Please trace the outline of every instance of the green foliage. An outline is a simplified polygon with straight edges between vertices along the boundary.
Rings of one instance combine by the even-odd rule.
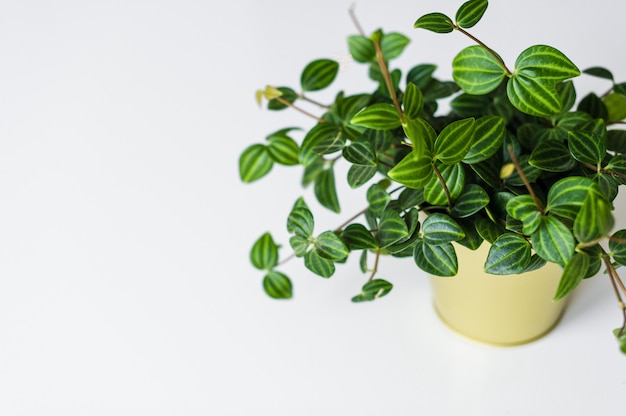
[[[386,257],[412,257],[418,269],[435,276],[454,276],[459,272],[455,246],[462,245],[474,250],[484,243],[491,246],[483,267],[493,275],[521,274],[540,268],[548,261],[564,268],[554,299],[567,297],[583,279],[597,275],[603,265],[618,289],[623,286],[616,270],[626,265],[626,230],[614,231],[614,200],[626,179],[626,129],[617,128],[626,118],[626,82],[619,83],[610,70],[597,66],[581,71],[608,84],[601,90],[577,99],[574,79],[582,73],[561,51],[547,45],[532,45],[521,52],[510,69],[499,54],[467,31],[480,22],[488,7],[488,0],[470,0],[459,5],[453,19],[438,11],[418,17],[413,27],[443,34],[454,32],[476,43],[459,51],[452,61],[452,80],[439,80],[436,65],[426,62],[409,67],[406,75],[392,62],[402,54],[411,40],[402,33],[376,30],[369,36],[360,34],[347,37],[347,46],[353,60],[363,65],[366,91],[349,96],[338,87],[331,102],[320,102],[311,94],[330,87],[338,75],[339,64],[331,59],[317,59],[304,66],[298,88],[268,86],[257,92],[257,100],[265,99],[270,110],[296,109],[314,120],[301,130],[291,126],[268,135],[264,142],[247,145],[239,159],[239,176],[245,184],[264,178],[277,165],[302,168],[302,187],[312,186],[318,205],[333,212],[340,212],[340,197],[362,200],[364,208],[335,229],[316,231],[313,210],[299,197],[287,217],[289,248],[310,272],[329,279],[354,251],[359,251],[359,267],[368,277],[353,302],[370,301],[389,294],[393,284],[376,276]],[[280,272],[279,247],[268,232],[254,242],[249,258],[254,267],[264,272],[263,288],[272,298],[291,298],[291,279]],[[625,330],[615,331],[622,349],[626,350]],[[340,196],[344,183],[359,192]],[[441,111],[440,104],[444,99],[451,104],[448,112]]]

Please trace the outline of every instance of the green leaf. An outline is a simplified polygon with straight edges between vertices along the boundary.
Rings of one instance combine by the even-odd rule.
[[[626,154],[626,130],[616,130],[612,129],[607,132],[607,138],[606,142],[608,150],[614,151],[622,154]]]
[[[465,185],[465,170],[461,163],[453,165],[444,165],[440,172],[453,201],[457,199],[461,194]],[[424,196],[427,202],[433,205],[448,205],[448,200],[444,188],[436,175],[432,175],[430,181],[424,186]]]
[[[463,162],[468,164],[472,164],[480,162],[492,157],[495,153],[502,145],[505,133],[505,120],[499,116],[484,116],[475,121],[474,138],[471,147],[464,157]]]
[[[358,113],[351,119],[350,123],[354,125],[379,130],[388,130],[400,127],[401,123],[400,118],[395,108],[392,104],[382,103],[377,103],[367,107]]]
[[[506,233],[499,236],[490,249],[485,265],[485,272],[497,275],[505,275],[523,273],[531,260],[531,245],[527,240],[516,234],[510,233]]]
[[[416,152],[412,152],[407,155],[391,169],[388,173],[389,178],[409,188],[417,189],[425,186],[430,180],[433,174],[432,164],[430,158],[419,157]]]
[[[574,252],[575,246],[575,240],[570,230],[559,220],[552,216],[546,216],[542,218],[542,222],[536,232],[531,235],[532,245],[537,254],[547,261],[564,265],[568,263]]]
[[[462,4],[462,5],[458,10],[455,18],[457,25],[465,29],[473,27],[480,20],[484,14],[488,6],[488,0],[470,0]]]
[[[457,275],[458,267],[458,262],[455,250],[452,244],[448,243],[437,245],[432,245],[420,240],[416,245],[414,251],[414,261],[420,269],[432,275],[445,277]]]
[[[334,81],[339,69],[339,63],[333,60],[327,59],[320,59],[313,61],[306,66],[301,75],[301,86],[303,91],[315,91],[323,89],[330,85]]]
[[[413,146],[412,150],[416,155],[418,157],[432,159],[431,153],[433,149],[437,134],[431,124],[422,118],[415,118],[413,119],[409,119],[403,129],[407,137],[411,142]]]
[[[590,93],[583,98],[580,102],[577,107],[578,111],[582,111],[588,113],[592,118],[597,119],[608,119],[608,109],[602,99],[594,93]]]
[[[604,98],[604,103],[607,109],[607,119],[613,121],[620,121],[626,118],[626,98],[623,94],[615,93],[611,93]]]
[[[348,170],[347,179],[349,186],[354,189],[363,185],[367,183],[370,179],[374,177],[377,172],[377,166],[352,165]]]
[[[542,172],[541,170],[529,164],[530,155],[521,155],[518,159],[519,164],[527,180],[531,183],[533,183],[541,176]],[[524,182],[519,174],[517,170],[513,170],[512,174],[505,178],[505,183],[510,186],[524,186]]]
[[[376,53],[374,43],[372,40],[364,36],[359,35],[356,35],[348,37],[348,43],[349,51],[354,60],[358,62],[365,63],[372,61],[376,58]]]
[[[492,244],[496,241],[499,236],[505,233],[505,229],[487,218],[480,217],[475,220],[475,226],[478,233],[483,239]]]
[[[573,169],[576,163],[572,157],[570,152],[566,145],[561,141],[557,140],[547,140],[545,141],[541,141],[533,150],[528,161],[529,164],[542,170],[553,172],[565,172]]]
[[[288,103],[293,103],[297,100],[298,96],[296,92],[292,89],[288,87],[278,87],[277,90],[281,93],[280,97],[285,101],[290,102]],[[282,110],[288,108],[288,106],[282,102],[275,99],[270,99],[267,104],[268,110],[277,111]]]
[[[475,45],[464,49],[453,59],[453,79],[466,93],[474,95],[484,95],[496,89],[502,82],[506,75],[505,70],[497,59],[481,46]]]
[[[613,81],[614,79],[613,74],[608,69],[601,67],[592,67],[584,70],[583,73],[593,76],[606,79]]]
[[[357,295],[352,298],[352,302],[371,301],[375,299],[380,298],[388,294],[392,289],[393,285],[387,281],[382,279],[374,279],[369,281],[363,285],[361,293]]]
[[[278,264],[278,247],[269,233],[264,233],[254,244],[250,253],[250,259],[253,266],[258,269],[263,270],[271,270]]]
[[[389,34],[384,34],[381,40],[381,48],[383,56],[385,60],[390,60],[396,58],[401,55],[406,46],[410,43],[410,39],[404,35],[400,33],[387,33]]]
[[[433,213],[424,220],[422,227],[423,236],[425,243],[432,245],[437,245],[461,240],[465,235],[465,234],[461,226],[449,216],[441,213]]]
[[[379,184],[374,184],[368,188],[366,196],[369,205],[369,209],[374,215],[378,216],[382,215],[382,214],[389,204],[391,200],[390,194],[386,191],[384,187]]]
[[[455,121],[447,125],[440,133],[434,143],[434,158],[439,160],[446,165],[452,165],[461,161],[466,155],[473,143],[473,139],[475,127],[475,118],[468,118]]]
[[[290,245],[294,251],[296,257],[302,257],[306,254],[309,247],[311,243],[309,238],[298,235],[293,235],[289,240]]]
[[[428,30],[437,33],[451,33],[454,29],[454,24],[450,18],[445,15],[441,13],[436,12],[424,15],[417,19],[414,24],[414,28],[420,28]]]
[[[382,248],[389,246],[409,237],[408,229],[407,225],[398,212],[392,209],[388,209],[383,212],[379,225],[379,229],[377,234],[378,246]]]
[[[325,231],[315,238],[314,247],[318,255],[323,258],[336,262],[345,260],[349,253],[348,249],[339,236],[335,233],[331,231]]]
[[[470,184],[466,186],[461,195],[455,202],[451,211],[451,215],[456,218],[466,218],[478,212],[488,205],[490,199],[488,194],[481,186],[474,184]]]
[[[340,206],[337,193],[333,166],[332,166],[320,172],[315,181],[314,190],[315,196],[322,206],[334,212],[339,213],[340,211]]]
[[[541,213],[538,211],[532,196],[526,194],[513,197],[507,202],[506,209],[507,213],[513,218],[522,222],[523,224],[523,234],[528,235],[534,233],[541,224],[542,218]]]
[[[620,347],[620,351],[625,354],[626,354],[626,331],[621,326],[620,328],[616,328],[613,332],[616,337]]]
[[[319,255],[316,250],[309,250],[304,257],[304,261],[305,267],[314,273],[322,277],[327,278],[331,277],[335,271],[335,266],[333,261],[324,258]]]
[[[536,45],[528,48],[519,55],[516,61],[514,74],[507,84],[507,94],[513,106],[524,113],[542,117],[550,116],[560,113],[562,109],[562,101],[556,89],[558,83],[567,79],[580,75],[578,68],[562,53],[556,49],[545,45]]]
[[[584,276],[584,271],[588,269],[590,261],[588,254],[576,252],[571,258],[564,268],[554,299],[555,300],[561,299],[570,293],[582,280]]]
[[[410,69],[407,74],[406,81],[407,85],[410,83],[414,83],[417,87],[421,89],[426,87],[432,80],[432,74],[436,71],[437,66],[433,64],[420,64]]]
[[[403,109],[406,117],[410,119],[414,119],[418,117],[423,107],[423,96],[421,90],[413,83],[408,83],[403,97]]]
[[[612,256],[615,261],[621,265],[626,266],[626,230],[619,230],[613,234],[609,240],[609,247]]]
[[[283,165],[290,166],[298,164],[298,156],[299,148],[296,142],[289,137],[285,136],[268,136],[269,145],[267,146],[267,150],[272,159],[276,162]]]
[[[329,154],[341,150],[345,144],[345,139],[342,134],[341,127],[331,123],[319,123],[308,131],[303,140],[298,156],[299,163],[304,166],[308,166],[318,159],[320,155]]]
[[[378,246],[373,235],[363,224],[354,223],[349,225],[342,231],[340,236],[341,238],[350,250],[369,249],[376,249]]]
[[[591,179],[577,176],[573,176],[562,179],[556,182],[550,189],[548,193],[546,211],[556,215],[574,221],[585,199],[590,192],[598,197],[602,197],[598,187]]]
[[[372,145],[369,141],[363,140],[355,141],[350,144],[350,145],[343,148],[342,154],[345,159],[351,163],[360,165],[369,166],[376,166],[376,156]]]
[[[288,232],[306,238],[310,237],[312,235],[314,227],[314,217],[310,210],[306,207],[294,207],[289,214],[287,221],[287,228]]]
[[[606,153],[606,145],[604,140],[596,134],[580,131],[568,132],[568,143],[570,151],[573,157],[580,162],[596,165],[602,162]]]
[[[265,276],[263,280],[263,288],[267,295],[275,299],[288,299],[292,297],[292,284],[290,280],[287,276],[282,273],[275,271],[269,271]]]
[[[270,172],[273,166],[273,160],[268,151],[266,146],[262,144],[253,144],[244,150],[239,159],[239,169],[240,177],[243,182],[248,183],[258,180]]]
[[[585,199],[583,204],[574,222],[573,232],[578,241],[582,243],[588,243],[606,236],[610,232],[614,225],[614,219],[611,210],[611,204],[603,198],[599,198],[595,195],[589,194]]]

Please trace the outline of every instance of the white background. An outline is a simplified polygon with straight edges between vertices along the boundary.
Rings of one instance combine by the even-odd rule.
[[[268,299],[261,290],[262,275],[248,264],[251,242],[268,229],[285,244],[284,219],[296,197],[303,194],[317,214],[317,230],[335,226],[365,205],[360,194],[342,200],[343,215],[326,214],[299,185],[300,170],[280,167],[254,186],[239,183],[237,161],[242,149],[284,126],[310,126],[310,121],[295,113],[260,110],[253,99],[255,90],[268,84],[297,86],[301,69],[311,60],[327,56],[344,62],[338,81],[349,94],[373,88],[362,66],[349,63],[345,38],[356,32],[348,16],[349,0],[283,1],[21,1],[0,0],[0,415],[475,415],[620,414],[626,395],[626,358],[619,353],[611,331],[621,320],[605,275],[582,283],[557,330],[536,343],[514,348],[489,347],[457,336],[441,324],[432,310],[428,283],[410,261],[383,261],[380,275],[396,285],[390,296],[373,303],[353,305],[349,300],[365,281],[353,260],[328,281],[314,276],[292,261],[283,270],[294,279],[294,300],[284,302]],[[600,64],[612,69],[619,81],[626,80],[622,31],[626,5],[616,0],[598,0],[574,7],[555,0],[528,0],[523,2],[493,1],[485,17],[472,32],[496,49],[512,67],[516,55],[531,44],[547,43],[560,49],[582,68]],[[413,41],[396,65],[406,71],[420,61],[440,64],[437,76],[447,79],[451,57],[470,42],[457,33],[437,35],[411,28],[417,16],[437,10],[453,15],[461,1],[360,0],[356,11],[367,33],[379,27],[407,34]],[[580,78],[581,91],[596,84],[603,93],[609,84]],[[624,228],[623,202],[617,210]]]

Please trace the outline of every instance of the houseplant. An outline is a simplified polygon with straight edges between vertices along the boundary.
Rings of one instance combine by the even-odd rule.
[[[355,20],[359,33],[347,39],[352,59],[367,66],[374,85],[369,93],[347,95],[340,91],[331,104],[317,104],[310,95],[332,85],[340,64],[330,59],[315,59],[302,70],[300,88],[269,86],[257,92],[259,103],[265,99],[270,110],[296,109],[312,119],[312,126],[304,131],[300,143],[294,139],[299,130],[288,127],[268,135],[266,142],[249,145],[239,157],[239,171],[243,182],[254,182],[269,173],[274,164],[304,167],[302,186],[312,185],[319,204],[338,213],[339,199],[335,184],[335,164],[349,163],[347,181],[351,188],[366,187],[366,208],[333,230],[315,231],[313,213],[302,198],[297,198],[287,219],[292,256],[303,259],[305,267],[319,276],[328,277],[354,252],[359,252],[361,269],[368,277],[353,302],[375,300],[388,294],[393,284],[376,276],[381,257],[412,257],[418,267],[429,274],[444,277],[458,274],[457,248],[476,249],[484,242],[490,245],[483,269],[493,275],[525,274],[549,263],[559,264],[561,274],[553,299],[564,299],[582,280],[605,270],[625,320],[615,332],[622,351],[626,353],[626,289],[616,270],[626,264],[626,230],[613,231],[613,202],[621,185],[626,183],[626,130],[619,128],[626,116],[626,83],[616,83],[610,70],[600,67],[587,68],[583,73],[606,80],[608,92],[590,93],[578,100],[572,79],[582,72],[563,53],[547,45],[534,45],[521,52],[511,70],[496,52],[468,32],[485,14],[488,0],[471,0],[461,4],[453,20],[441,12],[430,13],[416,19],[415,28],[441,33],[458,32],[470,38],[473,44],[460,51],[452,61],[453,81],[442,81],[434,77],[435,65],[420,62],[404,75],[389,65],[410,42],[405,35],[378,30],[367,37]],[[292,281],[280,271],[279,246],[268,232],[254,242],[250,255],[253,266],[264,271],[263,288],[273,298],[292,297]],[[449,99],[450,110],[442,114],[438,109],[441,99]],[[321,110],[317,116],[300,104],[315,103]]]

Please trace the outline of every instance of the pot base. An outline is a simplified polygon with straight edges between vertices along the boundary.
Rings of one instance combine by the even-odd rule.
[[[566,304],[566,300],[553,301],[562,271],[560,266],[550,263],[537,270],[521,274],[505,276],[498,276],[485,273],[483,266],[491,245],[485,243],[475,252],[457,244],[456,248],[460,274],[453,277],[431,277],[431,284],[433,291],[434,308],[442,321],[456,332],[475,340],[494,345],[509,346],[519,345],[531,342],[544,336],[556,326],[562,317]]]

